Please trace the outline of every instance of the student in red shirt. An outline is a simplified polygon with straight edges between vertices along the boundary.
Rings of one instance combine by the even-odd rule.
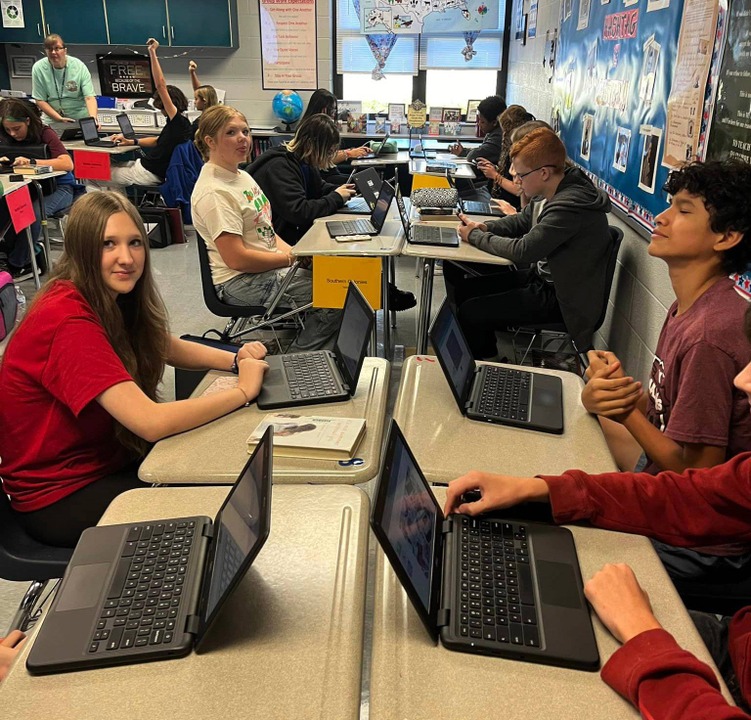
[[[599,528],[641,534],[679,547],[737,542],[751,542],[751,452],[745,452],[720,465],[676,472],[665,471],[655,474],[628,472],[592,475],[573,469],[559,476],[513,477],[473,471],[450,483],[444,512],[474,515],[527,502],[550,502],[555,523],[586,521]],[[712,669],[679,646],[654,615],[648,598],[630,567],[624,564],[608,564],[585,584],[585,595],[604,624],[623,645],[606,663],[601,671],[604,681],[635,705],[644,717],[656,720],[725,720],[751,717],[744,711],[726,703]],[[720,624],[713,615],[691,614],[737,702],[751,705],[751,607],[745,607],[728,622]],[[735,385],[751,400],[751,362],[735,379]],[[476,502],[463,502],[463,493],[478,488],[482,496]],[[751,308],[745,315],[745,333],[751,343]]]
[[[137,477],[137,463],[156,440],[199,426],[237,409],[257,396],[266,369],[264,345],[250,342],[235,354],[174,338],[169,334],[165,307],[153,281],[145,232],[136,208],[117,192],[91,193],[74,204],[66,231],[65,251],[50,280],[39,293],[8,344],[0,369],[0,470],[3,486],[27,531],[43,543],[73,547],[83,529],[95,524],[113,497],[126,490],[142,486]],[[234,370],[239,374],[237,387],[203,397],[174,402],[158,403],[158,387],[166,363],[181,368]]]

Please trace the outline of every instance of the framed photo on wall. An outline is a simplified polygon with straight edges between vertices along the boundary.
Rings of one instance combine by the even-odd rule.
[[[28,77],[32,77],[32,68],[37,59],[35,56],[27,56],[15,55],[11,57],[11,76],[15,78]]]
[[[469,100],[467,105],[466,116],[466,122],[471,123],[476,122],[477,118],[477,110],[481,100]]]
[[[461,108],[443,108],[442,112],[441,121],[444,123],[457,123],[461,121]]]

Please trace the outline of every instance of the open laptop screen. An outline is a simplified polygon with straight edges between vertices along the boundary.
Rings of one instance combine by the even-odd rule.
[[[263,436],[217,515],[214,524],[215,534],[208,562],[201,606],[201,627],[198,634],[197,643],[212,623],[222,605],[243,576],[268,537],[270,525],[272,434],[271,427]]]
[[[392,421],[388,437],[384,461],[378,483],[372,520],[373,529],[391,564],[427,628],[433,637],[437,637],[436,616],[440,599],[441,563],[440,534],[443,515],[403,437],[396,422]]]
[[[383,226],[390,206],[394,196],[395,190],[389,183],[384,181],[381,186],[378,199],[371,215],[371,223],[379,232]]]
[[[363,361],[373,322],[373,311],[368,302],[354,283],[350,281],[345,301],[340,328],[336,340],[335,352],[341,363],[345,381],[350,385],[350,392],[354,393],[361,365]]]
[[[99,139],[96,123],[95,119],[88,117],[90,118],[83,118],[79,119],[79,124],[85,141],[95,141]]]
[[[476,366],[469,347],[459,325],[458,321],[448,302],[444,301],[430,331],[430,339],[445,375],[458,404],[463,413],[467,394]]]
[[[123,136],[128,139],[133,139],[136,135],[128,115],[125,113],[119,113],[116,117],[120,130]]]

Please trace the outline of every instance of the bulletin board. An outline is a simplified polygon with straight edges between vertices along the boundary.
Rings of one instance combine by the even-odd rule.
[[[558,130],[572,160],[590,174],[594,182],[610,195],[613,205],[646,229],[652,228],[654,217],[668,205],[662,189],[671,168],[700,155],[706,127],[707,85],[714,54],[718,15],[716,0],[562,0],[559,41],[554,78],[554,94],[551,124]]]

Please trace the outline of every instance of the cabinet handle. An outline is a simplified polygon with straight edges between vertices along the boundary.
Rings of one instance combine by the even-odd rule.
[[[40,37],[42,36],[41,27],[40,23],[37,23],[37,30],[38,34]]]
[[[174,30],[174,26],[170,26],[171,34],[171,39],[173,39],[174,41],[175,35]]]
[[[47,22],[46,27],[47,35],[51,34],[50,33],[50,27],[48,23]]]
[[[162,30],[163,38],[167,39],[166,38],[166,29],[164,25],[162,26]]]

